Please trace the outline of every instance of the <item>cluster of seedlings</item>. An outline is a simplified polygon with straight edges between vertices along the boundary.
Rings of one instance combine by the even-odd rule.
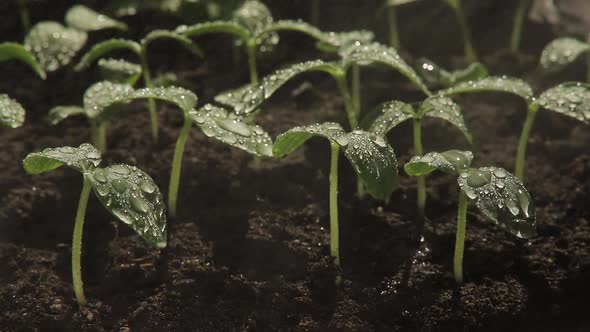
[[[72,273],[76,298],[81,305],[85,303],[82,284],[80,259],[85,210],[91,190],[114,217],[128,225],[149,243],[158,248],[166,247],[166,216],[176,217],[183,152],[191,129],[196,126],[206,136],[243,150],[258,158],[281,158],[296,150],[313,137],[326,138],[330,147],[329,198],[330,232],[330,251],[335,267],[340,271],[338,208],[338,162],[341,151],[351,164],[357,176],[359,198],[367,194],[377,199],[388,200],[399,184],[397,159],[392,146],[387,141],[388,134],[405,121],[413,122],[414,157],[404,165],[405,173],[417,179],[417,209],[422,216],[426,214],[426,178],[433,170],[456,175],[459,193],[454,268],[457,283],[463,282],[462,264],[468,205],[472,202],[484,216],[517,237],[528,238],[536,236],[535,204],[524,186],[527,142],[537,113],[542,109],[556,112],[586,123],[590,122],[590,85],[579,82],[563,83],[538,94],[522,79],[504,76],[491,76],[483,65],[478,63],[460,0],[447,0],[448,5],[456,14],[463,32],[466,58],[471,64],[463,70],[447,71],[428,59],[415,59],[413,67],[398,54],[399,41],[395,19],[395,8],[409,0],[386,0],[391,32],[391,46],[378,43],[370,31],[326,32],[300,20],[274,20],[268,8],[258,0],[246,0],[238,3],[206,1],[209,5],[217,5],[215,13],[229,13],[213,20],[168,30],[154,30],[141,40],[109,39],[92,46],[74,67],[78,72],[98,62],[103,80],[92,84],[84,93],[82,106],[68,105],[54,107],[48,112],[49,123],[56,124],[72,116],[84,116],[89,122],[91,144],[85,143],[77,147],[56,147],[29,154],[24,161],[24,169],[31,174],[47,172],[64,165],[81,172],[83,181],[72,241]],[[425,152],[422,140],[422,123],[425,118],[441,119],[458,129],[468,143],[474,143],[462,114],[461,105],[452,98],[458,94],[500,92],[522,97],[527,115],[518,144],[514,173],[494,166],[472,167],[474,156],[470,151]],[[198,57],[208,56],[195,43],[195,38],[212,33],[227,34],[234,39],[236,48],[246,51],[250,82],[229,91],[220,91],[213,104],[198,105],[197,94],[184,88],[154,84],[147,60],[148,46],[159,38],[176,41]],[[171,103],[181,110],[184,121],[179,133],[171,166],[167,210],[157,184],[144,172],[134,166],[118,164],[101,167],[101,153],[108,151],[107,130],[109,122],[118,117],[137,99],[146,99],[149,107],[152,140],[158,141],[157,101]],[[86,42],[88,32],[103,29],[127,29],[125,24],[77,4],[64,16],[67,27],[57,22],[42,22],[30,28],[23,45],[16,43],[0,43],[0,60],[19,60],[27,64],[44,80],[46,74],[69,64]],[[322,72],[333,78],[343,100],[347,123],[302,124],[272,139],[264,129],[256,124],[256,116],[263,110],[265,101],[290,80],[307,72]],[[399,72],[424,95],[423,99],[410,102],[390,100],[364,113],[360,108],[360,67],[371,66]],[[288,65],[260,78],[256,62],[260,54],[273,52],[282,31],[297,32],[315,40],[318,52],[331,53],[333,61],[314,60]],[[541,56],[541,65],[548,70],[558,70],[590,50],[590,44],[563,37],[551,43]],[[5,95],[0,95],[0,124],[14,128],[23,124],[25,111],[19,103]],[[520,0],[510,49],[518,51],[523,18],[529,1]],[[110,52],[125,50],[133,56],[126,58],[105,58]],[[319,20],[319,1],[311,1],[314,22]]]

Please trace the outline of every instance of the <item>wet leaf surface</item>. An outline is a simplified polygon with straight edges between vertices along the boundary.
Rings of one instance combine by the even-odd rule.
[[[68,26],[83,31],[94,31],[112,28],[122,30],[127,30],[127,25],[124,23],[113,19],[103,14],[97,12],[83,5],[73,5],[67,12],[65,16],[65,21]]]
[[[529,84],[522,80],[517,78],[508,77],[504,76],[500,77],[496,76],[491,76],[479,80],[463,82],[456,85],[448,89],[442,90],[438,93],[445,96],[457,94],[480,92],[503,92],[513,94],[521,97],[528,102],[533,98],[533,92]]]
[[[422,176],[427,175],[436,170],[450,174],[458,174],[459,171],[467,169],[470,166],[473,159],[473,153],[469,151],[450,150],[442,153],[436,152],[431,152],[421,156],[415,156],[407,163],[404,166],[406,173],[411,176]]]
[[[140,56],[141,50],[141,45],[138,43],[130,40],[122,39],[110,39],[96,44],[86,53],[75,67],[75,70],[79,71],[84,69],[91,65],[95,61],[105,55],[116,50],[120,50],[125,49],[129,50],[135,54]]]
[[[574,82],[561,84],[542,93],[536,101],[537,104],[543,108],[568,116],[590,125],[590,85],[584,83]]]
[[[5,61],[14,60],[18,60],[25,63],[31,67],[41,78],[45,79],[46,75],[44,71],[38,63],[32,53],[27,50],[23,45],[17,43],[9,42],[0,43],[0,62]]]
[[[573,38],[565,37],[567,38],[559,38],[553,41],[546,46],[541,55],[540,62],[541,66],[546,70],[553,71],[557,71],[573,62],[582,54],[590,50],[590,44],[578,40]]]
[[[119,83],[133,85],[137,80],[140,76],[142,72],[141,67],[137,64],[126,61],[122,59],[115,59],[110,58],[106,59],[101,59],[97,62],[100,69],[101,75],[104,80],[110,81],[115,83]]]
[[[38,174],[50,171],[65,165],[82,173],[93,170],[101,163],[101,153],[90,144],[85,143],[76,148],[67,146],[54,148],[47,148],[40,152],[34,153],[30,153],[23,162],[23,166],[29,174]]]
[[[0,125],[12,128],[16,128],[22,126],[25,120],[25,111],[21,104],[16,101],[5,94],[0,94]]]
[[[83,47],[87,39],[87,33],[71,28],[65,27],[57,22],[45,21],[39,23],[32,27],[25,39],[24,44],[27,49],[34,55],[41,66],[46,71],[50,72],[55,71],[61,67],[69,64],[78,51]]]

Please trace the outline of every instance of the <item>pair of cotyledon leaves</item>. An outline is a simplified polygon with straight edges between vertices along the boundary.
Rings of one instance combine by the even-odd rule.
[[[105,208],[118,219],[128,225],[149,243],[159,248],[166,247],[166,225],[165,208],[160,190],[150,176],[136,167],[123,164],[116,164],[105,167],[100,167],[101,153],[90,144],[84,143],[77,148],[69,147],[49,148],[37,153],[30,153],[23,162],[24,169],[31,174],[38,174],[48,172],[64,165],[82,173],[85,180],[89,182],[96,196]]]
[[[438,171],[459,176],[457,180],[460,188],[469,200],[473,201],[478,209],[488,218],[514,235],[521,238],[530,238],[537,235],[536,226],[535,209],[528,191],[517,177],[501,168],[491,167],[471,168],[473,154],[468,151],[451,150],[442,153],[432,152],[422,156],[414,156],[405,166],[405,171],[412,176],[424,176],[434,171]]]

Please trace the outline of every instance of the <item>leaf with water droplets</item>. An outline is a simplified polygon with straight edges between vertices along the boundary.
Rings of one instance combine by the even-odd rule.
[[[590,50],[590,44],[576,40],[577,39],[565,37],[566,38],[559,38],[553,41],[546,46],[541,55],[540,62],[541,66],[546,70],[551,71],[556,71],[560,70],[577,59],[580,55]]]
[[[0,43],[0,62],[4,61],[13,60],[18,60],[30,66],[40,77],[44,79],[46,78],[46,74],[36,60],[32,53],[31,53],[22,45],[17,43],[9,42]]]
[[[473,140],[466,126],[462,115],[460,106],[451,99],[443,96],[434,96],[425,100],[421,105],[418,111],[419,116],[433,117],[442,119],[450,123],[461,131],[469,143]]]
[[[250,38],[250,33],[247,29],[235,22],[229,21],[214,21],[210,22],[206,22],[193,25],[189,26],[179,26],[176,30],[176,32],[189,37],[195,37],[200,36],[205,34],[216,33],[224,33],[228,34],[233,35],[243,40],[246,40]]]
[[[129,95],[129,99],[135,99],[152,98],[171,103],[177,106],[185,113],[187,113],[193,109],[197,105],[198,97],[194,93],[186,89],[174,86],[167,87],[158,87],[138,89]]]
[[[415,156],[407,163],[404,166],[406,173],[411,176],[422,176],[427,175],[436,170],[449,174],[457,174],[461,171],[469,168],[473,159],[473,153],[470,151],[450,150],[442,153],[436,152],[431,152],[421,156]]]
[[[337,64],[329,62],[324,62],[320,60],[315,60],[296,64],[286,68],[280,69],[263,78],[260,84],[254,86],[249,85],[222,93],[215,97],[215,101],[223,105],[232,107],[235,113],[242,115],[252,112],[258,108],[260,104],[270,97],[284,84],[295,76],[308,72],[317,71],[329,73],[331,75],[337,75],[340,70]]]
[[[379,106],[374,110],[365,116],[362,121],[360,127],[378,135],[384,136],[392,129],[405,121],[413,118],[416,116],[415,111],[412,106],[400,101],[390,101]]]
[[[84,108],[77,106],[57,106],[50,109],[48,116],[49,121],[52,125],[56,125],[67,118],[78,115],[85,115],[86,113]]]
[[[122,164],[117,164],[102,168],[97,168],[89,172],[85,173],[85,177],[89,180],[96,195],[107,210],[118,219],[129,226],[150,244],[159,248],[166,247],[167,235],[165,209],[161,193],[154,181],[149,175],[136,167]]]
[[[467,68],[450,72],[441,67],[429,59],[424,58],[417,60],[417,72],[430,86],[443,87],[447,88],[462,82],[478,80],[488,76],[488,71],[482,64],[477,62],[470,64]]]
[[[573,118],[590,125],[590,85],[584,83],[574,82],[568,82],[552,88],[542,93],[536,101],[536,104],[546,109],[554,111]]]
[[[268,7],[258,0],[246,0],[240,7],[235,10],[232,16],[232,20],[245,28],[250,32],[250,36],[254,37],[273,23],[273,17]],[[256,39],[257,46],[261,52],[267,52],[273,49],[278,43],[279,39],[277,33],[269,33]],[[242,41],[238,41],[240,44]]]
[[[39,23],[32,27],[25,39],[24,44],[27,49],[35,56],[38,62],[45,71],[52,72],[68,64],[76,54],[84,45],[87,39],[87,33],[71,28],[67,28],[57,22],[45,21]]]
[[[65,21],[68,26],[84,31],[94,31],[112,28],[122,30],[127,30],[127,25],[124,23],[113,19],[103,14],[101,14],[83,5],[73,5],[67,12],[65,16]]]
[[[135,54],[139,56],[141,53],[141,45],[138,43],[130,40],[120,39],[111,39],[95,44],[82,58],[79,63],[75,66],[75,70],[79,71],[84,69],[91,65],[94,61],[111,52],[124,49],[132,51]]]
[[[160,39],[166,39],[175,41],[193,54],[199,57],[203,57],[204,55],[203,51],[190,39],[186,36],[175,31],[163,30],[153,30],[144,37],[141,41],[141,43],[145,49],[148,45],[153,42]]]
[[[354,64],[364,66],[379,64],[389,67],[399,72],[406,77],[423,91],[427,95],[431,94],[427,87],[424,84],[422,80],[416,73],[401,57],[394,48],[377,43],[368,44],[354,43],[341,49],[339,53],[342,59],[342,64],[344,68],[348,68],[349,66]]]
[[[268,26],[263,30],[258,33],[257,37],[275,32],[284,31],[299,32],[307,35],[319,41],[326,40],[328,35],[314,26],[305,22],[301,20],[281,20],[276,22],[275,22]]]
[[[38,174],[50,171],[65,165],[83,173],[87,171],[91,171],[99,165],[101,161],[101,153],[90,144],[85,143],[76,148],[67,146],[61,147],[44,149],[42,152],[30,153],[23,162],[24,169],[30,174]]]
[[[362,45],[369,44],[373,42],[374,36],[373,32],[365,30],[353,30],[355,31],[341,32],[330,32],[324,33],[324,36],[318,41],[317,47],[321,50],[325,52],[338,52],[342,49],[354,44]]]
[[[297,126],[278,136],[274,144],[273,151],[273,155],[278,158],[283,157],[291,153],[303,145],[306,141],[315,136],[323,137],[342,146],[348,144],[348,135],[339,124],[331,122],[324,122],[326,123],[303,126]]]
[[[111,106],[117,103],[125,102],[133,92],[133,88],[129,85],[125,84],[120,84],[107,81],[103,81],[94,84],[86,90],[83,98],[84,102],[84,107],[86,115],[91,119],[95,119],[99,117],[105,118],[111,115],[109,112],[105,112],[105,110],[112,110]]]
[[[462,82],[448,89],[439,91],[439,95],[448,96],[456,94],[490,91],[488,92],[503,92],[513,94],[521,97],[527,101],[527,102],[531,100],[533,96],[533,92],[530,86],[524,81],[520,79],[503,76],[501,77],[492,76],[473,81]]]
[[[258,156],[267,157],[271,157],[273,144],[272,140],[266,131],[257,125],[245,122],[243,118],[222,108],[208,104],[196,111],[192,110],[189,115],[193,121],[203,132],[207,136],[221,141],[227,144],[241,149]]]
[[[120,83],[125,84],[134,85],[142,73],[141,68],[138,64],[133,63],[120,59],[115,59],[109,58],[107,59],[99,59],[98,65],[100,69],[101,75],[104,80],[110,81],[116,83]]]
[[[413,2],[421,1],[419,0],[387,0],[386,3],[387,6],[397,6]]]
[[[491,167],[484,167],[477,169],[470,169],[460,173],[458,180],[459,185],[461,189],[470,200],[474,201],[479,210],[487,217],[504,228],[512,234],[520,238],[529,238],[537,236],[535,214],[535,207],[529,194],[524,186],[517,177],[501,168]]]
[[[0,125],[12,128],[16,128],[21,126],[24,122],[25,118],[25,111],[23,107],[16,100],[12,99],[6,94],[0,94]]]

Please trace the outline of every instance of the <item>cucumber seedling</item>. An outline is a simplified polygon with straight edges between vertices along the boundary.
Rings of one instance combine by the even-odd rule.
[[[86,305],[86,299],[84,293],[81,266],[81,260],[83,229],[87,204],[90,195],[91,189],[105,208],[116,218],[129,226],[145,240],[150,244],[158,248],[164,248],[166,244],[166,220],[162,196],[157,186],[150,176],[136,167],[123,164],[115,164],[103,168],[99,166],[101,162],[101,153],[90,144],[84,143],[77,148],[67,147],[49,148],[37,153],[30,153],[23,162],[24,169],[30,174],[38,174],[51,171],[64,165],[81,173],[83,180],[83,184],[78,206],[73,233],[71,263],[74,292],[79,305]]]
[[[340,268],[338,210],[338,162],[341,149],[370,194],[377,199],[388,199],[398,182],[397,162],[393,148],[388,144],[382,136],[363,131],[357,130],[347,133],[343,129],[339,124],[329,122],[325,123],[307,126],[296,127],[278,136],[273,147],[274,157],[281,158],[291,153],[301,146],[309,139],[313,137],[324,137],[330,142],[331,151],[329,183],[330,251],[335,267]]]
[[[554,40],[547,45],[542,52],[540,59],[540,63],[542,68],[549,72],[556,72],[561,70],[570,64],[574,62],[583,55],[585,55],[586,66],[587,82],[590,83],[590,44],[570,37],[563,37]]]
[[[404,166],[406,173],[412,176],[424,176],[434,171],[441,171],[445,173],[456,175],[460,191],[459,195],[457,227],[454,258],[454,276],[457,283],[461,284],[463,280],[463,257],[467,218],[467,206],[469,202],[474,202],[479,211],[487,218],[517,237],[527,239],[537,235],[534,203],[526,189],[519,179],[502,168],[492,167],[486,167],[474,168],[470,167],[474,155],[469,151],[450,150],[442,153],[432,152],[422,156],[415,156]]]
[[[377,135],[385,137],[389,131],[396,127],[407,120],[413,120],[413,132],[414,154],[419,155],[423,154],[422,134],[421,133],[422,122],[424,118],[435,118],[447,121],[461,131],[469,143],[473,140],[466,126],[459,106],[449,98],[441,96],[433,96],[425,100],[416,108],[409,104],[404,103],[400,101],[392,101],[382,104],[364,118],[361,124],[361,128]],[[419,213],[423,216],[425,212],[426,197],[427,199],[425,177],[421,176],[417,178],[417,204]]]

